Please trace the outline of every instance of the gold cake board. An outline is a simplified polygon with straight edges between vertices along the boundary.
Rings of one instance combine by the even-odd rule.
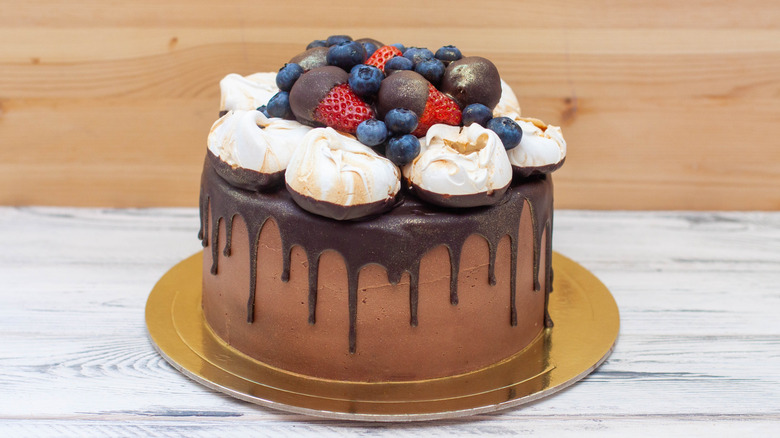
[[[557,253],[553,253],[554,291],[550,296],[549,312],[556,326],[544,330],[528,347],[510,358],[477,371],[452,377],[406,382],[365,383],[325,380],[288,372],[266,365],[235,350],[216,337],[206,323],[201,308],[202,253],[198,253],[175,265],[160,279],[151,292],[146,305],[146,321],[151,340],[162,357],[188,377],[208,387],[246,401],[285,411],[324,417],[368,421],[412,421],[451,418],[490,412],[527,403],[557,392],[588,375],[606,359],[614,347],[619,329],[619,310],[608,289],[591,273],[575,262]]]

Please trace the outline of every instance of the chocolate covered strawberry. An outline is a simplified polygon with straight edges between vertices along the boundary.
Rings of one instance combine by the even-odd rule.
[[[397,108],[404,108],[412,111],[418,115],[418,125],[412,134],[418,137],[424,136],[432,125],[439,123],[451,125],[459,125],[462,118],[462,113],[456,102],[438,90],[420,74],[412,71],[399,71],[386,78],[382,83],[377,100],[377,110],[381,119],[391,110]]]
[[[396,47],[392,46],[382,46],[373,53],[364,63],[368,65],[372,65],[378,68],[383,71],[386,63],[392,58],[396,56],[402,56],[403,54],[401,50]]]
[[[374,111],[358,96],[351,90],[348,84],[349,74],[339,67],[331,66],[314,68],[300,76],[291,89],[289,98],[292,111],[298,121],[311,126],[328,126],[338,130],[354,134],[359,123],[374,117]]]

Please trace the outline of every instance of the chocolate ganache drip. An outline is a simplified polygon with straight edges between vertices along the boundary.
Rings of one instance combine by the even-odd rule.
[[[458,275],[462,248],[467,238],[475,233],[487,240],[489,251],[489,283],[495,285],[495,262],[498,243],[507,234],[510,238],[510,325],[517,325],[516,292],[517,256],[522,210],[528,202],[533,226],[533,264],[534,290],[540,291],[539,275],[542,239],[545,234],[545,263],[550,268],[552,258],[552,180],[544,175],[512,185],[499,203],[488,207],[449,209],[426,204],[407,192],[399,204],[387,213],[361,221],[338,221],[305,212],[293,201],[288,191],[283,188],[273,192],[259,193],[232,186],[216,172],[229,172],[231,167],[209,151],[204,164],[200,198],[201,227],[198,235],[205,247],[211,245],[213,260],[211,274],[218,274],[218,233],[220,220],[225,223],[227,233],[222,255],[230,257],[233,219],[238,214],[246,223],[249,237],[250,261],[250,282],[248,286],[247,321],[252,324],[256,310],[262,312],[262,303],[256,303],[258,242],[263,225],[271,217],[277,224],[281,238],[283,258],[282,281],[289,281],[291,249],[295,246],[302,247],[307,257],[309,269],[309,323],[316,324],[319,257],[327,250],[334,250],[343,256],[348,276],[349,352],[356,352],[357,293],[359,272],[365,265],[378,264],[386,269],[389,282],[397,285],[405,271],[410,275],[409,305],[411,326],[418,326],[417,308],[420,261],[427,252],[443,244],[448,249],[451,267],[450,284],[450,301],[455,306],[458,302]],[[545,326],[552,326],[547,310],[547,297],[552,287],[552,269],[548,268],[545,274]],[[383,244],[366,246],[354,242],[378,242]]]

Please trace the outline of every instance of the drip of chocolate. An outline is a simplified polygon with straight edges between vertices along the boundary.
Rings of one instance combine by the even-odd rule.
[[[534,262],[533,266],[534,290],[540,290],[539,274],[542,236],[546,230],[545,326],[551,326],[551,321],[547,312],[547,297],[552,287],[551,263],[552,197],[552,182],[549,175],[528,179],[511,186],[501,201],[489,207],[450,209],[428,204],[407,193],[391,211],[364,221],[338,221],[306,212],[293,201],[288,191],[284,189],[266,193],[257,193],[232,186],[215,171],[221,160],[209,151],[204,164],[200,198],[201,227],[198,235],[204,246],[211,245],[213,258],[212,275],[218,272],[218,232],[220,220],[226,224],[226,239],[223,254],[229,256],[233,219],[237,214],[245,220],[248,229],[250,256],[250,280],[247,307],[247,322],[252,323],[256,311],[262,311],[262,303],[255,303],[257,272],[258,243],[261,229],[268,219],[272,218],[278,226],[282,244],[283,264],[282,281],[289,281],[291,249],[296,245],[302,247],[307,256],[309,268],[309,323],[316,324],[319,257],[327,250],[334,250],[343,257],[348,275],[349,352],[356,352],[357,291],[359,271],[366,265],[374,263],[386,268],[389,282],[397,285],[405,271],[410,275],[409,305],[411,326],[417,326],[418,285],[420,262],[426,252],[443,244],[450,254],[450,301],[455,306],[458,302],[458,276],[462,247],[467,238],[476,233],[487,241],[489,249],[489,284],[495,284],[495,262],[498,243],[507,234],[510,238],[511,255],[510,300],[510,325],[517,325],[516,292],[517,253],[522,211],[527,200],[532,220]],[[361,245],[355,245],[354,241],[383,242],[368,249]]]

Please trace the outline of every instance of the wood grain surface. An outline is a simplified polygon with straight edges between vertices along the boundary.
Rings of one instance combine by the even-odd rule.
[[[135,209],[17,208],[1,207],[0,216],[0,354],[0,437],[89,437],[144,436],[226,437],[230,436],[397,437],[506,436],[524,434],[555,437],[720,436],[776,436],[780,426],[780,331],[776,316],[780,310],[780,213],[681,213],[556,211],[555,250],[577,261],[600,278],[611,291],[621,310],[621,329],[615,350],[599,370],[558,394],[515,409],[463,419],[412,424],[353,423],[288,414],[242,402],[199,385],[173,369],[153,350],[144,323],[145,300],[156,281],[175,263],[200,250],[196,209]]]
[[[397,0],[392,2],[318,1],[285,2],[279,1],[150,0],[119,2],[97,0],[0,2],[0,202],[6,205],[195,206],[206,134],[217,113],[219,97],[218,80],[226,74],[275,70],[312,40],[336,33],[435,48],[452,43],[467,53],[490,57],[517,93],[525,114],[562,126],[570,147],[566,165],[555,175],[558,207],[595,209],[780,210],[780,3],[771,0],[725,1],[560,1],[535,2],[504,0],[471,2]]]

